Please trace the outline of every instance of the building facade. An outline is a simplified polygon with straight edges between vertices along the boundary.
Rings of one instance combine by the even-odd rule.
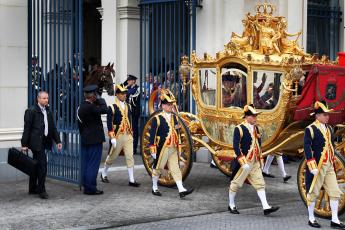
[[[175,81],[174,87],[179,87],[178,68],[180,57],[195,50],[199,57],[206,52],[212,56],[224,46],[230,39],[232,31],[240,35],[243,29],[242,20],[247,12],[255,14],[255,5],[263,1],[243,0],[143,0],[83,0],[82,34],[82,58],[84,63],[91,64],[93,60],[103,65],[114,63],[116,74],[115,82],[120,83],[126,79],[127,74],[138,76],[144,93],[150,92],[154,86],[150,84],[150,77],[157,77],[156,81],[163,85],[170,81]],[[23,118],[24,112],[30,102],[29,77],[29,58],[32,62],[32,48],[29,43],[32,36],[32,25],[28,24],[32,13],[29,8],[31,2],[44,2],[46,6],[46,13],[51,13],[51,4],[56,4],[57,8],[68,0],[0,0],[0,22],[2,31],[0,37],[0,181],[15,180],[25,176],[7,164],[7,151],[10,146],[19,147],[23,126]],[[292,34],[303,30],[303,34],[297,41],[310,53],[326,54],[335,59],[338,51],[344,51],[344,29],[343,18],[344,0],[270,0],[276,7],[276,14],[286,17],[288,24],[287,30]],[[192,100],[186,99],[182,108],[194,111]],[[143,115],[147,115],[146,103],[143,99],[142,104]],[[111,97],[106,96],[108,103],[112,101]],[[87,64],[83,68],[89,68]],[[187,98],[192,97],[189,93]]]

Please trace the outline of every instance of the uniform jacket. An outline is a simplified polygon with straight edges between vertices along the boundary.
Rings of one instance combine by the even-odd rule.
[[[128,128],[130,131],[132,135],[132,129],[132,123],[131,108],[126,102],[125,105],[125,109],[123,110],[120,105],[120,101],[116,98],[114,104],[108,107],[107,114],[107,121],[108,133],[110,138],[117,138],[120,132],[126,124],[130,126]]]
[[[79,129],[81,137],[81,143],[85,145],[99,144],[105,141],[105,137],[104,133],[103,124],[101,118],[101,114],[107,114],[107,106],[105,100],[102,98],[98,98],[93,104],[87,101],[83,101],[79,107],[77,112],[78,114],[78,121]]]
[[[320,122],[316,121],[310,125],[305,129],[304,142],[304,151],[307,162],[306,177],[306,188],[308,192],[314,177],[310,170],[321,167],[323,163],[326,163],[329,159],[334,165],[334,158],[335,148],[333,140],[333,134],[332,129],[329,125],[325,125],[328,132],[324,132],[321,127]],[[327,143],[329,143],[329,147],[327,149]],[[328,138],[329,142],[326,141]]]
[[[131,107],[131,112],[133,116],[140,116],[140,98],[139,87],[138,85],[134,85],[130,87],[128,87],[128,91],[126,101]]]
[[[178,135],[175,128],[174,128],[178,123],[176,116],[173,113],[171,117],[172,121],[173,122],[169,122],[162,113],[160,113],[153,118],[150,130],[149,129],[150,136],[149,141],[150,149],[151,153],[157,153],[156,162],[159,158],[160,154],[162,151],[167,145],[168,140],[170,139],[171,135],[176,135],[177,138],[179,136]],[[157,165],[155,161],[154,166]],[[176,147],[178,147],[177,144]]]
[[[258,127],[254,125],[254,130],[256,130],[256,138],[253,133],[251,135],[250,131],[245,122],[243,122],[243,123],[235,127],[234,131],[233,142],[233,146],[235,153],[237,157],[236,159],[232,161],[232,179],[236,174],[239,169],[240,169],[241,165],[245,163],[247,155],[253,151],[254,147],[255,139],[257,140],[258,154],[259,159],[257,160],[261,161],[261,139]]]
[[[36,104],[25,111],[24,120],[24,129],[21,141],[22,147],[27,147],[33,151],[40,151],[44,148],[51,148],[53,139],[57,143],[61,143],[60,137],[58,133],[54,122],[53,117],[48,107],[46,107],[47,116],[48,124],[48,134],[46,140],[45,146],[43,146],[44,134],[45,127],[44,120],[44,116],[42,112],[40,107]]]

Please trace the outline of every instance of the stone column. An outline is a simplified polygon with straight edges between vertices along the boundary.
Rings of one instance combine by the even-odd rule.
[[[116,38],[117,34],[116,31],[117,27],[116,12],[116,0],[102,0],[102,7],[98,8],[99,11],[101,15],[102,25],[102,44],[101,65],[105,65],[109,63],[115,63],[115,72],[117,67],[116,62]]]
[[[0,26],[1,30],[0,43],[0,126],[0,182],[11,180],[25,176],[7,164],[7,148],[12,147],[20,147],[20,143],[23,127],[23,120],[24,112],[27,107],[27,87],[28,83],[27,70],[28,41],[27,18],[27,1],[2,0],[0,6]]]
[[[134,0],[119,0],[117,6],[119,22],[118,26],[117,47],[118,47],[117,52],[117,82],[122,82],[126,80],[128,74],[133,74],[139,78],[140,68],[140,9],[138,6],[138,1]]]

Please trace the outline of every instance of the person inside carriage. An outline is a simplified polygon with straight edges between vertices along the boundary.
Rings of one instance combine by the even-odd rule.
[[[242,80],[238,75],[230,74],[230,72],[226,72],[226,73],[222,75],[222,85],[223,83],[222,90],[222,106],[226,108],[227,107],[233,107],[231,106],[239,107],[243,107],[244,102],[245,98],[245,92],[243,89],[243,85],[241,80]]]

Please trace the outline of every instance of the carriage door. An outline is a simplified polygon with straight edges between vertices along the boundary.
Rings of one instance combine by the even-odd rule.
[[[83,0],[28,0],[28,88],[29,106],[35,103],[37,93],[42,90],[49,92],[50,105],[63,145],[63,151],[59,153],[55,147],[47,152],[48,162],[48,176],[56,179],[70,182],[80,184],[80,153],[79,136],[76,118],[76,110],[82,98],[82,82],[83,78],[82,69],[83,64],[82,39],[82,18]]]

